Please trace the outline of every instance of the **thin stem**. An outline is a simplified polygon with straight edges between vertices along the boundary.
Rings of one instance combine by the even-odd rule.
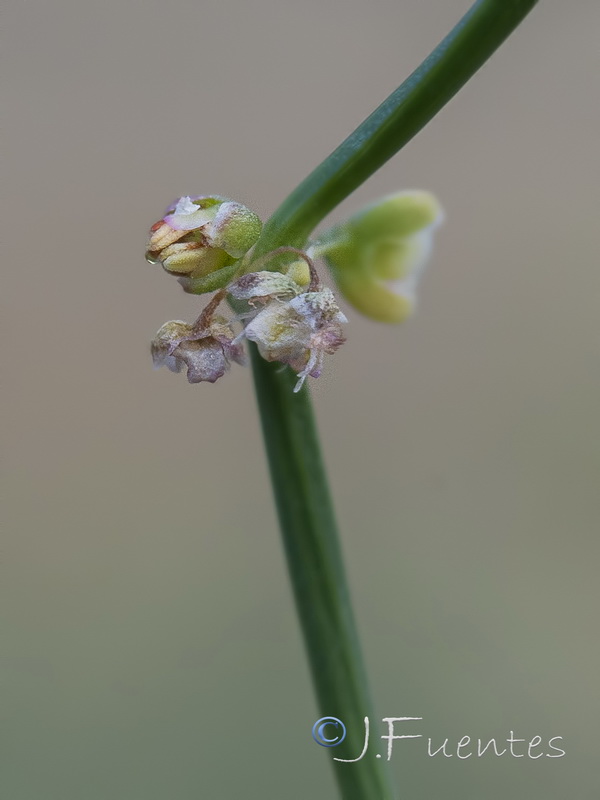
[[[307,387],[293,393],[296,377],[291,370],[263,360],[252,345],[251,354],[255,385],[277,508],[284,539],[287,561],[321,714],[341,719],[347,730],[346,740],[331,753],[337,758],[354,759],[362,753],[365,738],[364,717],[369,716],[372,725],[376,722],[373,716],[342,560],[335,520]],[[386,763],[376,759],[376,750],[372,746],[360,761],[353,763],[334,763],[342,800],[391,800],[395,796],[388,776]]]
[[[334,750],[337,758],[357,758],[362,751],[364,735],[363,720],[368,715],[374,727],[379,721],[373,715],[345,578],[336,525],[322,460],[308,390],[292,392],[296,379],[290,369],[264,361],[251,344],[253,374],[287,561],[321,715],[338,717],[347,725],[347,740]],[[407,143],[471,77],[529,12],[538,0],[479,0],[420,67],[292,192],[267,223],[253,253],[256,258],[281,246],[303,247],[311,231],[337,205]],[[376,748],[371,746],[362,759],[351,765],[333,761],[342,800],[391,800],[395,795],[384,758],[376,760]]]
[[[475,73],[519,24],[536,4],[538,0],[478,0],[455,27],[415,71],[329,156],[288,196],[266,224],[256,249],[257,255],[283,244],[302,247],[308,236],[324,217],[376,171],[420,131]]]

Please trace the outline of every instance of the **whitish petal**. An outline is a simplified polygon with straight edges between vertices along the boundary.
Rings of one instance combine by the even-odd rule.
[[[221,345],[212,339],[203,339],[198,341],[188,341],[181,344],[174,350],[174,355],[182,360],[187,367],[187,378],[190,383],[197,383],[205,381],[213,383],[228,370],[228,362]]]

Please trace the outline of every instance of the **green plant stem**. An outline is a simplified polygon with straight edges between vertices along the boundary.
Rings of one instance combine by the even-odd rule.
[[[373,728],[379,729],[379,720],[373,715],[344,572],[335,520],[307,389],[292,393],[296,378],[289,369],[263,361],[252,344],[251,355],[257,397],[287,561],[321,715],[338,717],[347,725],[347,740],[331,754],[341,758],[356,758],[361,753],[364,737],[363,718],[369,715]],[[266,224],[253,254],[257,257],[281,246],[302,247],[315,226],[338,204],[369,177],[419,131],[467,81],[531,10],[537,0],[479,0],[420,67],[293,191]],[[384,758],[375,761],[378,733],[373,734],[366,756],[353,764],[332,761],[343,800],[391,800],[395,795]]]
[[[369,117],[290,194],[267,222],[256,248],[257,256],[284,244],[300,248],[323,218],[395,154],[422,129],[474,74],[503,42],[536,4],[538,0],[479,0],[425,60]]]
[[[368,715],[374,723],[339,544],[335,520],[307,387],[294,395],[293,389],[297,379],[292,371],[262,359],[252,345],[252,363],[258,402],[280,523],[284,536],[286,556],[320,710],[323,716],[333,716],[342,720],[347,727],[347,737],[343,744],[327,752],[338,758],[355,759],[362,753],[365,734],[363,719]],[[346,800],[390,800],[394,797],[387,775],[387,765],[375,762],[376,750],[371,747],[362,760],[356,763],[334,763],[342,797]]]

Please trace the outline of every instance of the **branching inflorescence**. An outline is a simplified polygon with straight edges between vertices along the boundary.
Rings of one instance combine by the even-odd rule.
[[[289,365],[298,375],[295,391],[299,390],[308,376],[317,377],[321,374],[325,355],[333,354],[345,340],[343,326],[347,321],[330,289],[321,284],[313,259],[322,258],[328,265],[343,296],[360,311],[378,321],[400,323],[414,310],[416,283],[430,251],[433,231],[443,217],[435,197],[425,192],[405,192],[385,198],[323,234],[305,250],[284,246],[253,260],[252,249],[260,237],[262,225],[258,217],[245,206],[218,196],[184,196],[168,208],[163,217],[151,227],[146,256],[151,263],[161,263],[166,271],[177,276],[185,292],[196,294],[217,292],[192,325],[178,320],[165,323],[158,331],[151,345],[154,364],[179,372],[186,368],[189,383],[214,382],[226,372],[231,362],[244,363],[243,338],[255,342],[263,359]],[[215,312],[227,298],[237,311],[227,318]],[[232,325],[240,323],[243,329],[236,335]]]

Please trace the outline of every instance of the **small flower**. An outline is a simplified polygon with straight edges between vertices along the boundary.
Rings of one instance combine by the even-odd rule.
[[[151,344],[152,357],[155,367],[166,366],[173,372],[180,372],[186,367],[188,382],[195,383],[206,381],[213,383],[227,371],[232,360],[238,363],[244,363],[243,347],[233,342],[234,335],[227,321],[222,317],[214,316],[207,322],[205,311],[196,324],[191,325],[179,320],[167,322],[160,328]]]
[[[324,257],[341,292],[360,312],[378,321],[392,323],[403,322],[412,312],[416,302],[417,283],[431,250],[434,231],[442,221],[443,215],[437,199],[426,191],[400,192],[369,206],[345,222],[331,229],[309,252],[316,256]]]
[[[307,376],[317,377],[321,374],[324,355],[333,353],[345,340],[341,326],[347,319],[340,310],[331,289],[318,287],[313,291],[304,291],[288,277],[277,273],[259,272],[245,275],[229,287],[229,291],[234,297],[246,299],[250,304],[265,303],[246,326],[242,335],[257,344],[260,355],[267,361],[277,361],[287,364],[297,371],[299,380],[293,391],[299,391]]]
[[[167,208],[163,218],[151,227],[146,256],[151,263],[160,263],[167,271],[191,279],[201,278],[232,265],[254,245],[260,235],[262,224],[259,218],[242,204],[217,196],[185,196]]]

